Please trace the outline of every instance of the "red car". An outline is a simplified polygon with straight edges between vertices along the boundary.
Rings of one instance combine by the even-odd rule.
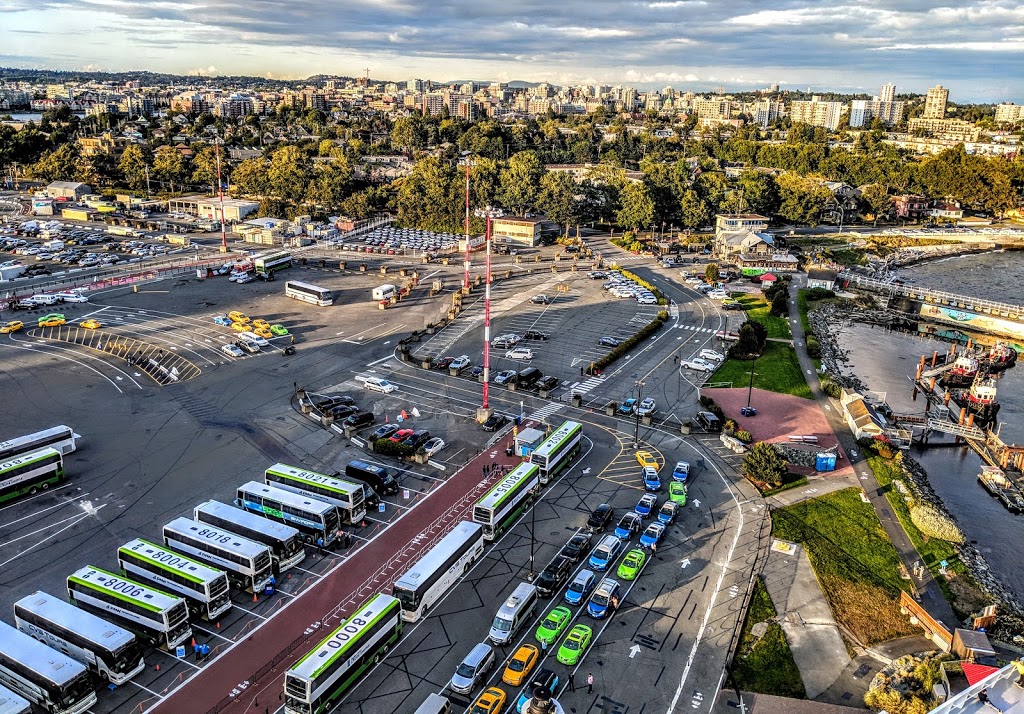
[[[403,441],[414,433],[414,429],[401,429],[388,439],[393,442],[401,442]]]

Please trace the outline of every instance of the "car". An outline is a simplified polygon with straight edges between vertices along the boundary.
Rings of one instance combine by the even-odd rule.
[[[542,332],[534,330],[529,330],[524,333],[523,338],[527,340],[543,341],[548,340],[548,335]]]
[[[414,450],[418,449],[431,438],[429,431],[425,430],[416,430],[403,441],[402,443],[410,447]]]
[[[614,517],[614,510],[608,503],[603,503],[596,507],[592,512],[587,521],[587,529],[592,533],[606,530],[610,522]]]
[[[662,505],[657,517],[658,521],[666,526],[671,525],[675,522],[680,506],[676,502],[669,500]],[[641,536],[641,541],[644,539]]]
[[[652,516],[657,508],[658,504],[657,496],[651,493],[644,493],[634,508],[634,512],[642,518],[640,519],[646,519]]]
[[[685,506],[687,498],[687,490],[685,485],[678,481],[673,480],[669,485],[669,499],[674,502],[678,503],[681,506]]]
[[[617,347],[621,344],[621,340],[617,338],[609,336],[601,336],[598,341],[598,345],[601,346]]]
[[[573,613],[569,608],[560,605],[553,608],[545,617],[535,632],[535,639],[543,645],[550,647],[561,635],[573,617]]]
[[[537,577],[534,583],[539,594],[543,597],[552,597],[565,583],[574,568],[574,561],[564,556],[556,556],[552,560]]]
[[[587,605],[587,614],[596,619],[602,619],[608,616],[612,610],[617,609],[620,586],[618,582],[612,578],[605,577],[595,590]],[[621,574],[622,565],[618,570]]]
[[[502,681],[513,686],[521,686],[539,660],[540,653],[537,647],[529,644],[524,644],[516,651],[510,659],[502,675]]]
[[[554,671],[545,668],[538,671],[531,682],[529,686],[524,689],[520,695],[516,705],[516,712],[522,714],[524,708],[527,702],[533,696],[533,692],[539,688],[545,689],[549,692],[554,693],[559,685],[559,677]]]
[[[245,352],[240,348],[233,344],[226,344],[221,347],[220,350],[229,356],[234,357],[241,357],[245,356]]]
[[[694,359],[680,361],[682,368],[705,372],[713,372],[717,366],[708,361],[700,358],[692,358]]]
[[[644,565],[647,559],[647,554],[644,550],[638,549],[632,549],[626,553],[616,572],[618,577],[628,581],[636,580],[635,579]],[[651,524],[655,526],[661,524]]]
[[[551,298],[544,294],[539,294],[531,297],[531,303],[538,304],[542,304],[546,305],[552,302]]]
[[[628,398],[619,406],[618,413],[621,415],[632,415],[636,404],[638,400],[634,398]]]
[[[394,435],[401,428],[395,424],[384,424],[376,429],[371,436],[371,439],[375,441],[381,439],[385,439]]]
[[[453,359],[448,365],[449,369],[463,370],[471,365],[471,361],[468,355],[462,355]]]
[[[582,656],[589,646],[593,635],[591,628],[585,625],[577,624],[570,631],[559,648],[557,655],[557,660],[561,663],[568,666],[573,666],[577,664]]]
[[[661,485],[660,477],[656,469],[649,467],[644,467],[642,470],[642,475],[645,491],[656,492],[660,491]]]
[[[673,469],[672,475],[672,479],[684,483],[687,481],[690,467],[688,461],[678,461]]]
[[[436,370],[444,370],[453,362],[455,358],[450,356],[445,356],[437,358],[431,362],[430,368]]]
[[[372,425],[375,419],[373,412],[368,410],[360,411],[357,410],[346,417],[344,421],[344,426],[352,428],[359,428]]]
[[[357,406],[346,404],[339,404],[323,410],[323,411],[328,414],[336,420],[340,420],[345,419],[350,416],[357,413],[359,410]]]
[[[636,412],[639,416],[643,416],[653,414],[656,410],[656,403],[654,399],[650,398],[645,398],[637,405]]]
[[[72,303],[88,303],[88,297],[79,293],[69,292],[62,292],[54,294],[63,302]]]
[[[227,316],[222,315],[218,315],[213,318],[213,322],[218,325],[223,326],[231,326],[232,322]]]
[[[550,391],[557,387],[560,380],[556,377],[549,375],[539,379],[535,385],[538,390],[546,391]]]
[[[66,324],[66,320],[63,318],[52,318],[48,319],[44,318],[40,318],[37,323],[38,327],[55,327],[60,326]]]
[[[339,405],[354,405],[355,403],[352,397],[345,395],[334,395],[313,401],[313,406],[320,410],[326,410]]]
[[[605,535],[591,553],[588,562],[591,568],[596,571],[602,572],[608,569],[623,547],[623,541],[614,535]],[[636,517],[638,524],[640,519]]]
[[[403,441],[410,437],[414,433],[413,429],[404,428],[406,429],[400,429],[392,434],[392,436],[388,437],[390,441],[397,443],[405,442]]]
[[[236,345],[249,354],[255,354],[260,352],[260,345],[249,339],[241,339],[236,341]]]
[[[506,384],[514,379],[518,374],[516,370],[502,370],[497,373],[494,378],[494,383],[500,385]]]
[[[527,348],[515,348],[505,353],[505,359],[520,360],[532,360],[534,356],[533,351]]]
[[[490,417],[481,424],[482,429],[485,431],[493,432],[504,426],[508,422],[508,418],[504,415],[497,412],[493,412]]]
[[[98,329],[103,326],[100,321],[93,319],[87,319],[79,323],[82,328],[91,329]]]
[[[581,569],[569,585],[563,597],[564,601],[572,605],[578,605],[585,599],[596,583],[596,576],[593,571],[586,569]]]
[[[484,371],[484,367],[479,365],[470,368],[470,371],[468,372],[468,376],[475,379],[480,377]]]
[[[643,305],[657,305],[657,298],[652,295],[643,295],[637,298],[637,303]]]
[[[66,320],[66,316],[61,313],[49,313],[38,318],[39,321],[46,320]]]
[[[608,274],[604,271],[599,270],[595,271],[588,272],[588,277],[593,280],[606,278]]]
[[[445,448],[446,444],[440,437],[433,437],[425,442],[421,447],[424,453],[428,456],[432,456]]]
[[[368,378],[363,383],[365,389],[382,393],[389,394],[397,390],[397,386],[381,378]]]
[[[248,316],[244,313],[239,311],[232,311],[228,313],[228,318],[233,322],[241,322],[250,323],[251,321]]]
[[[247,322],[231,322],[231,329],[237,332],[247,332],[251,326],[251,323]]]
[[[644,450],[636,451],[635,458],[641,467],[652,467],[660,471],[660,465],[654,456],[649,452]]]
[[[14,320],[16,321],[10,321],[6,323],[2,326],[0,326],[0,334],[9,334],[20,330],[24,328],[24,323],[21,321]]]
[[[592,546],[592,533],[585,531],[579,531],[569,539],[560,552],[561,556],[569,559],[574,563],[578,562],[583,556],[587,554]]]
[[[269,329],[270,325],[266,320],[260,319],[252,319],[252,325],[257,328]]]
[[[253,333],[260,338],[265,342],[274,337],[273,333],[269,329],[261,327],[254,327]]]
[[[515,347],[522,339],[518,334],[505,334],[494,338],[492,341],[491,346],[497,348],[504,348],[506,349]]]
[[[255,343],[261,348],[269,346],[269,343],[267,339],[254,332],[248,331],[240,333],[239,337]]]
[[[615,529],[614,533],[616,537],[624,540],[628,540],[632,534],[639,532],[642,526],[642,520],[640,515],[635,512],[626,512],[620,519]]]
[[[250,273],[246,273],[241,275],[235,280],[236,284],[246,284],[254,281],[255,277]]]
[[[640,543],[641,547],[651,548],[657,545],[664,536],[667,528],[666,524],[659,521],[655,521],[648,525],[640,537]]]
[[[283,325],[279,324],[272,324],[269,329],[271,333],[275,336],[285,336],[289,335],[289,331]]]
[[[740,302],[731,300],[727,300],[722,302],[722,307],[727,310],[741,310],[745,309],[744,304]]]

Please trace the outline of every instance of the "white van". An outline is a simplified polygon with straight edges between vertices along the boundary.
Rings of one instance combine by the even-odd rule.
[[[372,298],[375,300],[389,300],[397,294],[397,289],[395,285],[391,284],[386,284],[372,289]]]
[[[414,714],[449,714],[451,711],[451,702],[445,697],[432,692],[427,698],[416,710]]]
[[[522,624],[533,617],[538,600],[537,588],[533,585],[528,583],[520,583],[500,608],[493,621],[488,637],[493,642],[500,645],[508,643]]]

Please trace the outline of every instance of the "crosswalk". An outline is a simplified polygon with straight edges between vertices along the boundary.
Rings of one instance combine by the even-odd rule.
[[[693,331],[697,333],[716,333],[717,330],[710,328],[697,327],[692,325],[678,325],[678,329],[681,329]]]
[[[601,384],[605,381],[606,377],[602,376],[594,376],[582,382],[576,382],[569,386],[568,391],[569,393],[582,395],[587,393]]]
[[[526,417],[530,420],[539,422],[563,409],[565,405],[557,403],[549,403]]]

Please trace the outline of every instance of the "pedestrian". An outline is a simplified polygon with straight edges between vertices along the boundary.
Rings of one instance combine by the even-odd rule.
[[[571,692],[575,692],[574,671],[570,671],[568,680],[569,688]]]
[[[594,679],[593,674],[588,672],[587,677],[588,694],[593,694],[593,685]]]
[[[986,687],[978,693],[977,697],[980,703],[988,707],[990,707],[1001,714],[1002,714],[1002,710],[990,701],[988,693]]]
[[[201,646],[193,640],[193,649],[196,660],[200,660],[201,654]]]
[[[652,557],[656,552],[657,545],[656,543],[652,543],[651,545],[651,549]]]
[[[345,532],[344,539],[345,548],[347,549],[351,547],[352,543],[352,536],[350,532]]]
[[[317,541],[317,546],[321,551],[322,553],[324,542],[322,536],[318,536]]]
[[[580,368],[580,374],[581,378],[585,373],[585,369],[582,365]]]
[[[673,361],[674,363],[678,363],[679,357],[677,353],[675,356],[674,354]]]
[[[1018,659],[1013,661],[1013,664],[1017,671],[1019,676],[1015,683],[1016,686],[1024,688],[1024,657]]]
[[[481,469],[482,473],[482,477],[486,478],[487,474],[486,467],[486,465],[482,465]]]
[[[542,656],[546,658],[547,652],[548,644],[546,639],[542,639],[541,641],[542,649]]]

